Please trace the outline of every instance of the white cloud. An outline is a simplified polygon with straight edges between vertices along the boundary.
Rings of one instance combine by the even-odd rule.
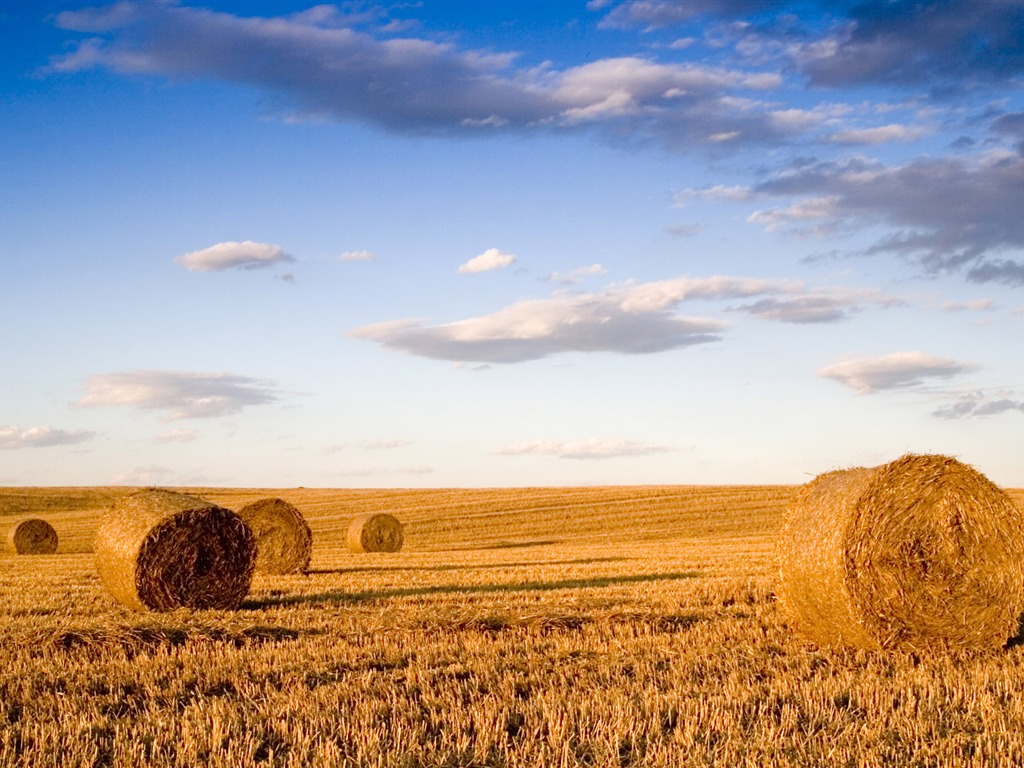
[[[490,131],[610,128],[604,135],[613,140],[648,140],[686,150],[723,140],[778,144],[804,130],[784,123],[743,97],[729,98],[730,93],[778,89],[783,83],[777,64],[760,71],[655,60],[638,56],[608,57],[558,71],[549,61],[537,66],[515,67],[519,53],[461,49],[453,42],[397,35],[394,24],[364,30],[358,13],[301,13],[275,17],[243,16],[174,4],[122,1],[113,6],[62,12],[55,17],[60,28],[89,35],[51,62],[49,71],[66,73],[102,68],[121,74],[161,75],[173,79],[207,79],[240,84],[271,93],[283,107],[283,119],[365,121],[394,131],[448,133]]]
[[[909,141],[918,139],[925,135],[926,131],[922,128],[896,124],[863,129],[852,129],[836,132],[827,137],[831,143],[875,145],[895,141]]]
[[[127,470],[116,474],[111,481],[111,485],[144,486],[155,486],[165,484],[175,475],[174,471],[168,468],[156,465],[148,465]]]
[[[187,429],[172,429],[154,438],[153,442],[159,444],[165,444],[179,442],[189,442],[195,440],[200,434],[197,430]]]
[[[650,443],[626,440],[592,439],[588,440],[563,442],[555,441],[538,441],[516,442],[495,451],[500,455],[522,455],[531,454],[552,455],[564,459],[604,459],[633,456],[644,456],[672,451],[669,447]]]
[[[871,306],[884,308],[905,305],[905,301],[874,289],[819,289],[795,296],[782,298],[768,297],[749,304],[735,307],[734,311],[742,311],[761,319],[792,323],[824,323],[840,321]]]
[[[819,376],[832,379],[855,390],[860,394],[870,394],[881,390],[902,389],[918,386],[926,379],[934,378],[947,379],[976,370],[978,366],[949,358],[932,356],[919,352],[898,352],[876,357],[860,358],[834,363],[818,371]]]
[[[192,271],[205,272],[232,269],[242,269],[249,270],[265,267],[277,263],[286,263],[295,262],[294,258],[284,253],[283,249],[277,245],[247,241],[241,242],[229,241],[216,244],[207,248],[187,253],[176,258],[175,262]]]
[[[836,216],[838,198],[823,196],[799,201],[787,207],[765,210],[758,210],[748,216],[747,221],[762,225],[765,231],[771,232],[779,230],[786,224],[795,221],[826,220]]]
[[[412,441],[403,439],[394,439],[390,440],[385,440],[365,441],[359,444],[361,448],[368,450],[392,450],[412,445]]]
[[[763,283],[732,278],[706,278],[617,286],[600,293],[560,293],[551,298],[520,301],[492,314],[430,327],[414,320],[398,320],[358,328],[350,332],[351,336],[375,341],[387,347],[430,358],[469,362],[509,363],[537,359],[563,352],[595,352],[644,353],[658,352],[716,340],[725,323],[707,318],[679,316],[669,310],[687,297],[720,295],[741,296],[764,289]]]
[[[515,255],[505,253],[495,248],[490,248],[458,267],[457,272],[461,274],[485,272],[501,269],[511,265],[518,259]]]
[[[941,306],[941,310],[949,312],[980,311],[994,311],[997,307],[996,303],[990,299],[978,299],[964,302],[946,301]]]
[[[546,279],[550,281],[569,285],[581,282],[584,278],[606,274],[607,270],[600,264],[594,264],[589,266],[575,269],[565,273],[553,272],[548,275]]]
[[[347,251],[340,254],[339,259],[346,262],[355,261],[372,261],[377,259],[377,254],[368,250],[356,250],[352,251]]]
[[[269,382],[225,373],[201,373],[147,370],[94,375],[85,381],[85,395],[76,403],[83,407],[114,406],[132,405],[144,410],[168,411],[169,420],[216,417],[237,413],[247,406],[270,403],[279,399]]]
[[[734,308],[759,317],[787,322],[827,322],[840,320],[868,305],[887,306],[902,302],[875,291],[824,289],[809,291],[801,281],[714,276],[703,278],[679,278],[647,283],[629,282],[591,293],[560,292],[549,298],[522,300],[490,314],[433,326],[414,319],[388,321],[352,329],[349,336],[377,342],[385,347],[424,357],[459,362],[512,363],[538,359],[563,352],[610,352],[626,354],[649,354],[718,340],[727,323],[716,319],[678,315],[672,310],[684,301],[785,296],[773,304],[755,304]]]
[[[40,426],[23,429],[16,425],[0,426],[0,449],[9,449],[36,448],[75,444],[92,439],[96,433],[86,430],[69,430],[57,429],[50,426]]]
[[[751,190],[748,186],[734,185],[714,185],[702,188],[690,188],[679,191],[674,197],[674,203],[679,206],[685,205],[686,201],[694,197],[706,200],[715,201],[724,200],[736,202],[741,202],[751,199]]]

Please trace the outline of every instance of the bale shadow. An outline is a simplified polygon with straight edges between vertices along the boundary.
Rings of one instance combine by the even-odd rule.
[[[521,542],[509,541],[503,541],[490,545],[478,548],[483,550],[506,549],[513,549],[534,547],[552,545],[560,543],[560,540],[549,539],[551,540],[538,540]]]
[[[698,571],[660,573],[574,579],[558,581],[476,585],[444,585],[376,591],[348,592],[337,590],[311,595],[294,595],[272,596],[244,601],[240,608],[244,610],[259,610],[271,607],[333,602],[338,603],[358,603],[384,599],[458,593],[471,594],[534,591],[552,591],[565,589],[600,588],[624,584],[693,579],[702,577],[705,573]]]
[[[553,560],[522,562],[507,562],[490,564],[468,565],[446,565],[417,567],[413,566],[399,566],[395,567],[375,566],[329,569],[311,569],[306,571],[306,575],[336,575],[360,573],[382,573],[402,571],[415,571],[438,572],[498,569],[507,568],[522,568],[535,566],[570,565],[616,562],[622,562],[630,559],[622,557],[597,557],[568,560]]]

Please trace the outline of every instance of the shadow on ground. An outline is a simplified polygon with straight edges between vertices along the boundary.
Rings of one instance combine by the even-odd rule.
[[[549,591],[565,589],[600,588],[624,584],[682,580],[702,577],[704,573],[697,571],[659,573],[574,579],[558,581],[537,581],[514,583],[475,585],[443,585],[387,590],[355,592],[336,590],[316,594],[274,595],[247,600],[242,604],[241,609],[258,610],[270,607],[333,602],[352,603],[394,598],[456,593],[471,594],[534,591]]]
[[[461,570],[478,570],[519,568],[539,566],[589,564],[611,562],[621,562],[629,559],[621,557],[601,557],[569,560],[512,562],[472,565],[464,565],[460,564],[433,566],[369,566],[348,568],[326,569],[311,569],[307,571],[307,575],[332,575],[362,573],[409,571],[442,572]]]

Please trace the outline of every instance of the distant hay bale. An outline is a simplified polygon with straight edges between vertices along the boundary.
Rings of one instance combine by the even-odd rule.
[[[182,607],[197,609],[234,609],[248,594],[255,561],[255,539],[247,524],[235,513],[198,497],[159,489],[146,489],[119,499],[101,520],[96,536],[94,551],[97,569],[104,585],[119,602],[137,610],[167,611]]]
[[[58,544],[58,537],[54,528],[46,521],[34,518],[27,518],[16,521],[9,530],[7,536],[7,551],[11,554],[25,555],[44,554],[52,554],[56,552]]]
[[[267,498],[250,503],[238,509],[238,515],[248,524],[256,539],[256,571],[277,574],[303,572],[308,569],[312,551],[312,532],[305,519],[296,507],[279,498]]]
[[[347,533],[347,544],[349,549],[354,552],[396,552],[401,548],[404,541],[403,526],[394,516],[384,513],[374,513],[356,517],[350,523]]]
[[[910,455],[873,469],[858,468],[824,473],[803,487],[787,511],[780,546],[780,603],[794,629],[818,644],[869,649],[893,648],[912,649],[979,649],[1001,647],[1016,633],[1024,602],[1024,515],[1006,494],[974,469],[951,458],[937,455]]]

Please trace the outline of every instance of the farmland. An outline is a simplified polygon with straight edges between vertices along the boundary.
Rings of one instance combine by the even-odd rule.
[[[28,514],[48,520],[61,536],[57,555],[0,557],[0,766],[154,765],[383,766],[1021,765],[1024,761],[1024,647],[977,655],[927,655],[819,649],[792,635],[775,604],[774,540],[793,487],[643,487],[397,490],[257,489],[186,489],[229,508],[274,495],[300,508],[315,534],[309,575],[256,575],[248,600],[237,610],[135,614],[115,603],[99,584],[90,550],[101,511],[128,488],[0,488],[0,526]],[[352,554],[344,548],[346,526],[354,516],[389,511],[405,524],[405,547],[395,554]]]

